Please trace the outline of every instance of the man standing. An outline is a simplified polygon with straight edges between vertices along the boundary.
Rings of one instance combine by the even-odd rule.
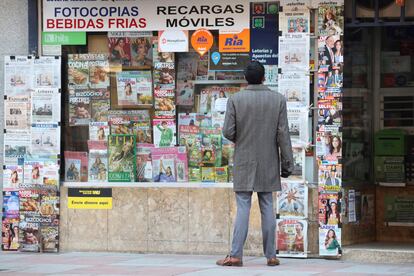
[[[243,248],[247,236],[252,192],[257,192],[260,206],[264,253],[267,259],[267,265],[272,266],[278,265],[280,261],[276,258],[275,241],[275,232],[276,224],[274,212],[272,192],[281,190],[280,176],[287,177],[293,172],[293,156],[288,126],[286,100],[281,94],[273,92],[263,84],[264,78],[264,68],[258,61],[252,61],[245,70],[245,78],[249,84],[246,89],[230,97],[227,103],[227,108],[223,130],[223,135],[229,140],[235,143],[234,162],[234,190],[236,194],[237,212],[234,229],[231,254],[223,259],[216,262],[218,265],[229,266],[242,266]]]

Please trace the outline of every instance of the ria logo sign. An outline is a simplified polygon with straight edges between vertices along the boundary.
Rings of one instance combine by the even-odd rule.
[[[250,50],[250,31],[249,29],[245,29],[242,31],[237,33],[235,32],[225,32],[219,34],[219,52],[249,52]]]

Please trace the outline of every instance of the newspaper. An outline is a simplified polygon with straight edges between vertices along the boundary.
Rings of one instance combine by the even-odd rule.
[[[289,131],[291,138],[293,146],[306,146],[309,141],[309,125],[308,116],[309,112],[307,107],[288,107],[287,111],[288,117]]]
[[[310,80],[309,76],[308,76],[303,73],[299,72],[300,73],[292,72],[286,72],[279,75],[279,93],[285,96],[288,106],[309,106],[310,85]]]
[[[307,254],[307,221],[298,219],[292,219],[277,219],[277,225],[276,242],[278,254],[277,255],[281,257],[295,257],[306,258]]]
[[[283,11],[279,13],[279,30],[282,31],[282,34],[287,33],[310,33],[310,0],[300,0],[294,1],[282,0],[279,4],[283,7]]]
[[[279,37],[279,68],[281,68],[283,73],[288,71],[305,72],[309,72],[309,60],[310,42],[310,38],[308,34],[292,33],[288,33]]]
[[[277,212],[281,218],[306,218],[308,215],[308,189],[304,182],[283,180],[281,184],[281,191],[277,193]]]
[[[60,126],[56,123],[33,123],[31,129],[31,144],[32,142],[31,150],[32,154],[41,155],[56,155],[60,154]]]
[[[4,82],[5,95],[9,96],[28,95],[28,90],[33,87],[32,69],[33,71],[33,61],[31,56],[5,56],[4,65]]]
[[[30,125],[30,96],[9,96],[4,102],[5,130],[28,130]]]
[[[32,122],[60,122],[61,111],[60,108],[60,94],[57,88],[39,88],[32,91],[32,107],[31,105]]]
[[[29,132],[25,132],[12,130],[8,131],[4,134],[4,163],[6,164],[13,165],[18,164],[18,159],[24,158],[31,153],[31,137]]]
[[[57,88],[57,89],[61,87],[61,76],[60,72],[61,68],[61,60],[59,56],[59,58],[51,57],[36,57],[33,61],[33,68],[34,80],[33,87],[36,88]]]

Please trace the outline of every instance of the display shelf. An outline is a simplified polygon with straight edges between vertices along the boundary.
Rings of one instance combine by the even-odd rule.
[[[91,187],[95,188],[98,187],[103,188],[107,187],[112,188],[233,188],[233,183],[219,183],[197,182],[94,182],[62,182],[62,186],[66,187],[75,188]]]
[[[246,84],[248,83],[244,80],[196,80],[192,82],[195,84]]]

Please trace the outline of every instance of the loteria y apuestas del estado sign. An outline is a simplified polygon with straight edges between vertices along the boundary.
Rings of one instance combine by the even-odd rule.
[[[58,31],[62,32],[75,31],[147,31],[170,30],[174,29],[181,30],[211,29],[228,30],[241,30],[249,28],[249,2],[244,0],[229,0],[225,1],[219,0],[193,1],[195,0],[143,0],[115,1],[102,0],[90,1],[68,0],[43,0],[43,31]]]

